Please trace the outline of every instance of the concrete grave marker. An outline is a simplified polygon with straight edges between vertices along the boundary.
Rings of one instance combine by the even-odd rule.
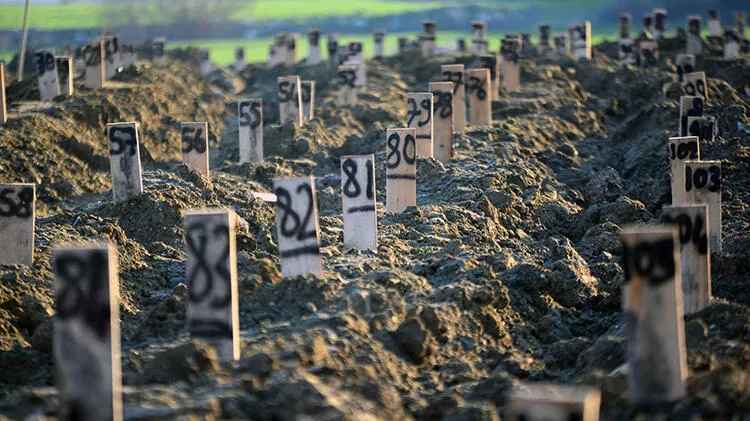
[[[667,10],[662,8],[653,9],[652,13],[654,17],[654,26],[653,35],[656,40],[661,40],[664,36],[666,32]]]
[[[282,273],[285,278],[289,278],[309,274],[320,276],[322,271],[320,251],[320,232],[318,222],[318,215],[314,177],[285,177],[274,179],[274,193],[277,197],[276,208],[276,222]]]
[[[2,62],[0,62],[0,125],[6,124],[8,115],[6,98],[5,83],[5,64]]]
[[[468,123],[477,126],[492,126],[492,120],[490,90],[490,79],[489,70],[485,69],[470,69],[465,71],[466,83],[466,93],[468,97]]]
[[[454,84],[451,82],[431,82],[428,87],[434,96],[433,101],[434,108],[433,113],[434,128],[433,139],[433,154],[435,158],[441,162],[446,163],[453,158],[454,109],[453,105],[454,103]]]
[[[434,132],[433,119],[433,95],[430,91],[423,93],[407,93],[407,102],[408,106],[407,119],[407,127],[416,129],[417,157],[433,157],[433,136]]]
[[[110,158],[113,196],[115,203],[143,193],[142,172],[140,156],[139,125],[134,122],[107,124],[107,135],[110,146]]]
[[[592,58],[592,47],[591,28],[591,24],[589,21],[585,21],[570,28],[569,33],[569,37],[571,41],[571,48],[574,59],[578,61],[590,61]]]
[[[601,395],[598,389],[582,386],[573,386],[538,383],[521,382],[513,387],[509,394],[508,401],[503,419],[511,421],[567,421],[571,420],[588,421],[598,421],[601,401]]]
[[[280,123],[283,125],[292,122],[296,127],[301,127],[304,122],[302,111],[302,105],[301,84],[299,76],[284,76],[277,79],[278,92],[277,97],[279,102],[280,116]]]
[[[302,105],[303,119],[306,122],[311,121],[315,116],[315,88],[316,84],[315,81],[311,81],[303,80],[301,83]]]
[[[72,57],[68,56],[59,56],[55,57],[61,94],[67,96],[74,96],[74,82],[75,76],[74,61]]]
[[[466,96],[465,73],[464,64],[455,64],[451,65],[441,65],[442,80],[448,82],[452,82],[454,87],[453,98],[454,129],[456,133],[463,133],[466,125],[467,114],[466,105]]]
[[[722,182],[721,161],[685,161],[685,180],[686,204],[708,204],[709,233],[710,245],[711,250],[717,253],[721,253],[722,249],[722,224],[721,201]]]
[[[382,32],[376,32],[373,34],[374,42],[374,58],[383,58],[385,55],[385,48],[384,43],[385,37],[385,33],[381,31]]]
[[[435,22],[429,21],[425,21],[423,24],[423,33],[419,36],[419,40],[422,54],[425,58],[434,55],[436,48],[436,26]]]
[[[35,212],[36,189],[34,184],[0,184],[0,265],[32,265],[34,256]]]
[[[237,222],[233,211],[225,209],[190,210],[184,213],[186,261],[186,277],[188,289],[187,324],[191,337],[205,340],[215,346],[221,359],[225,361],[238,360],[240,355],[238,301],[237,253],[235,230]]]
[[[631,400],[638,404],[672,401],[685,397],[685,382],[687,375],[682,284],[679,262],[679,249],[677,243],[677,229],[670,226],[627,227],[621,234],[623,246],[623,268],[625,272],[625,285],[623,289],[623,308],[625,319],[625,330],[627,337],[626,358],[628,365],[628,381]]]
[[[263,122],[263,114],[262,99],[248,99],[239,101],[238,106],[239,134],[239,145],[240,163],[256,162],[258,163],[263,162],[264,158],[263,141],[263,131],[264,127]]]
[[[684,82],[684,75],[695,72],[695,62],[696,64],[695,56],[690,54],[677,54],[675,62],[677,69],[678,82]]]
[[[689,127],[688,122],[688,118],[693,117],[703,117],[704,113],[705,103],[703,97],[697,96],[680,96],[680,115],[678,131],[679,136],[688,136],[688,131]]]
[[[719,37],[723,36],[723,28],[720,19],[718,10],[713,9],[708,11],[709,18],[708,21],[708,31],[710,36],[715,37]]]
[[[204,177],[209,178],[209,157],[208,134],[208,122],[182,122],[181,127],[182,161],[191,169]]]
[[[406,128],[402,129],[387,129],[386,153],[386,211],[390,213],[400,213],[410,206],[416,206],[416,143],[416,128]]]
[[[625,13],[620,16],[620,26],[619,51],[618,55],[621,64],[634,64],[637,62],[635,53],[634,42],[630,35],[630,24],[631,18],[630,14]]]
[[[375,171],[374,167],[375,157],[372,155],[341,156],[342,204],[344,227],[344,246],[349,249],[368,250],[377,250],[377,223]]]
[[[680,264],[682,279],[682,289],[684,300],[684,311],[686,315],[697,312],[708,306],[711,298],[711,280],[709,234],[710,230],[708,220],[708,207],[704,204],[698,205],[667,206],[662,209],[662,223],[676,225],[678,229],[680,256]]]
[[[521,86],[520,77],[519,52],[520,48],[520,43],[514,39],[502,39],[501,46],[499,78],[502,82],[502,91],[506,93],[511,93],[520,91]]]
[[[358,87],[357,89],[357,65],[339,65],[337,72],[337,82],[339,86],[337,100],[337,105],[342,106],[347,106],[355,105],[357,102]]]
[[[322,60],[320,41],[321,31],[318,29],[312,29],[308,34],[308,51],[307,64],[314,65],[319,64]]]
[[[99,420],[122,420],[123,416],[121,369],[118,264],[117,250],[109,242],[83,245],[65,245],[54,249],[52,266],[55,274],[55,298],[56,314],[54,318],[53,341],[54,358],[58,374],[58,387],[61,399],[60,419]]]
[[[682,83],[682,87],[684,95],[689,96],[698,96],[702,97],[707,101],[709,100],[705,72],[692,72],[684,75],[684,79]]]
[[[104,44],[103,40],[99,40],[98,42],[85,46],[82,52],[83,54],[85,65],[85,71],[84,86],[90,89],[97,89],[102,88],[105,79],[104,58]]]
[[[692,160],[700,160],[700,145],[699,138],[691,136],[689,137],[673,137],[669,138],[668,147],[668,157],[670,162],[671,174],[671,189],[672,205],[680,205],[685,204],[687,200],[685,186],[685,162]]]
[[[688,16],[688,30],[686,36],[686,53],[696,56],[703,54],[703,40],[701,34],[701,22],[702,20],[700,16]]]
[[[40,94],[40,100],[45,101],[49,101],[60,95],[60,86],[55,57],[50,51],[40,51],[35,54],[35,58],[38,77],[38,87]]]

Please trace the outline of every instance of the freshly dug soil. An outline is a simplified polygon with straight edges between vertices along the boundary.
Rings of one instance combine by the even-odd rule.
[[[11,85],[10,103],[25,106],[22,115],[0,130],[0,182],[31,181],[39,183],[41,217],[37,219],[36,262],[32,268],[0,266],[0,413],[17,420],[33,414],[54,416],[57,409],[51,342],[53,310],[50,248],[61,241],[108,237],[118,246],[122,303],[122,361],[126,417],[133,419],[218,418],[251,419],[494,420],[502,413],[507,391],[519,380],[596,385],[603,391],[602,419],[725,419],[731,414],[750,413],[750,295],[745,287],[750,269],[750,106],[743,90],[747,80],[725,69],[747,69],[748,62],[715,63],[706,59],[711,99],[706,113],[717,117],[722,135],[702,146],[704,159],[722,159],[724,176],[723,207],[725,250],[712,260],[714,300],[708,308],[686,319],[690,395],[677,403],[645,408],[629,404],[623,367],[625,344],[620,292],[624,279],[618,233],[625,224],[656,222],[670,198],[665,142],[677,129],[678,110],[670,62],[653,69],[619,68],[604,48],[591,64],[524,60],[523,89],[493,105],[494,126],[455,137],[456,158],[446,165],[428,158],[418,160],[418,207],[397,215],[383,213],[385,129],[406,123],[406,91],[425,91],[442,64],[474,61],[468,57],[419,58],[403,55],[368,64],[369,85],[356,106],[341,110],[333,104],[335,89],[328,65],[269,69],[253,65],[238,75],[219,70],[201,82],[194,67],[175,60],[164,70],[145,64],[122,76],[115,86],[47,104],[21,104],[33,85]],[[236,365],[221,365],[210,345],[188,339],[185,329],[186,294],[181,211],[208,206],[232,207],[248,224],[238,232],[239,281],[242,358]],[[325,272],[324,276],[281,279],[272,205],[253,198],[252,192],[269,191],[274,177],[293,174],[316,176]],[[376,254],[343,249],[339,156],[375,152],[380,243]],[[142,131],[145,194],[121,204],[112,204],[103,124],[118,121],[139,121]],[[317,81],[317,117],[302,129],[277,125],[276,76],[294,74]],[[266,163],[238,165],[236,99],[243,96],[264,98]],[[205,120],[211,127],[212,180],[200,179],[178,163],[178,122]]]

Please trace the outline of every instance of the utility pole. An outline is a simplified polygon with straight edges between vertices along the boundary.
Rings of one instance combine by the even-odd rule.
[[[19,56],[18,72],[17,79],[18,81],[22,81],[24,76],[24,69],[27,44],[28,32],[28,17],[30,6],[30,0],[25,0],[25,6],[22,29],[22,37],[21,48]]]

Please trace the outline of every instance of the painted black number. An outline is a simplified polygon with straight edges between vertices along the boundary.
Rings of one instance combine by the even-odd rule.
[[[399,150],[401,146],[401,136],[397,133],[392,133],[387,140],[388,153],[386,163],[388,169],[396,169],[400,164],[403,155],[403,160],[409,165],[413,165],[416,160],[416,139],[410,134],[406,135],[403,143],[402,150]]]
[[[316,229],[308,229],[313,215],[313,194],[311,186],[305,183],[298,186],[297,193],[306,193],[308,201],[308,207],[303,219],[293,210],[291,195],[287,189],[278,186],[275,190],[277,198],[277,208],[282,212],[280,228],[280,234],[285,237],[292,237],[296,236],[297,240],[302,241],[312,238],[316,238]],[[291,227],[288,223],[291,218]]]

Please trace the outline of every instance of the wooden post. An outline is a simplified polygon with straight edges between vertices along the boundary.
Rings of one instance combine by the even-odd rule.
[[[117,73],[120,66],[120,59],[119,40],[116,36],[110,35],[103,36],[105,56],[105,74],[106,80],[111,80]]]
[[[570,45],[569,41],[568,34],[559,34],[554,37],[555,51],[558,58],[566,57],[570,55]]]
[[[722,230],[721,197],[722,184],[721,165],[721,161],[685,161],[685,179],[686,201],[689,204],[704,204],[708,205],[710,241],[711,249],[718,253],[722,253]]]
[[[477,126],[491,126],[492,122],[491,103],[489,94],[490,90],[490,79],[489,70],[485,69],[470,69],[466,71],[466,93],[468,97],[468,123]]]
[[[500,94],[502,90],[501,85],[501,80],[503,75],[501,72],[501,61],[497,55],[486,54],[480,56],[478,59],[478,67],[487,69],[490,71],[491,101],[498,101],[500,98]]]
[[[408,107],[407,120],[407,127],[416,129],[417,153],[417,157],[433,157],[433,135],[434,131],[433,124],[433,95],[430,91],[425,93],[407,93],[407,100]]]
[[[666,27],[667,13],[666,9],[661,8],[657,8],[652,11],[654,18],[654,28],[653,35],[656,40],[661,40],[666,32]]]
[[[735,60],[739,58],[740,50],[740,45],[742,40],[737,32],[733,29],[726,29],[724,36],[724,60]]]
[[[334,66],[339,66],[338,49],[338,38],[336,34],[329,34],[327,38],[327,48],[329,60],[330,64]]]
[[[435,158],[441,162],[446,163],[453,158],[454,109],[453,104],[453,98],[454,84],[451,82],[431,82],[428,87],[434,96],[433,101],[434,108],[433,113],[434,123],[433,146],[433,153]]]
[[[467,52],[467,48],[466,41],[464,38],[458,38],[456,42],[456,51],[461,54],[465,54]]]
[[[384,43],[385,37],[385,33],[381,31],[374,33],[373,38],[374,36],[374,58],[378,59],[379,58],[383,58],[385,55],[385,48]]]
[[[668,149],[668,155],[671,165],[671,189],[672,205],[678,205],[685,204],[687,199],[685,188],[685,162],[692,160],[700,160],[700,145],[699,138],[691,136],[692,137],[673,137],[669,138]]]
[[[206,49],[201,49],[199,53],[200,62],[199,67],[200,65],[200,74],[205,77],[212,73],[214,71],[214,67],[210,59],[210,50]]]
[[[58,387],[61,397],[60,419],[101,420],[119,421],[123,419],[120,343],[118,260],[116,248],[107,242],[83,245],[66,245],[53,249],[53,267],[55,275],[55,294],[56,310],[52,341],[59,382]]]
[[[181,127],[182,160],[189,168],[206,178],[210,178],[209,171],[208,122],[182,122]]]
[[[262,99],[258,98],[239,101],[238,106],[239,134],[239,158],[241,164],[252,162],[262,163],[264,159],[263,114]]]
[[[687,136],[697,136],[701,142],[706,142],[710,143],[714,141],[714,139],[717,134],[718,129],[715,117],[709,116],[705,116],[701,117],[687,117]]]
[[[538,52],[541,57],[545,57],[549,56],[552,51],[551,34],[551,26],[546,24],[539,27],[539,32],[540,36]]]
[[[215,346],[221,359],[225,361],[238,360],[240,355],[238,301],[237,251],[235,234],[236,216],[233,211],[225,209],[188,210],[184,215],[186,256],[186,279],[189,292],[187,310],[187,324],[191,337],[205,340]]]
[[[695,70],[695,66],[696,60],[694,55],[690,54],[677,54],[675,62],[677,69],[678,82],[683,82],[685,74],[693,73]]]
[[[301,83],[302,103],[303,117],[304,122],[311,121],[315,116],[315,81],[310,81],[303,80]]]
[[[55,57],[61,94],[69,97],[74,95],[74,83],[75,75],[73,58],[69,56],[59,56]]]
[[[643,32],[652,35],[653,29],[653,15],[650,13],[646,13],[643,18]]]
[[[297,40],[295,34],[287,34],[286,39],[286,56],[285,65],[288,67],[292,67],[296,65],[297,61]]]
[[[38,86],[41,101],[49,101],[60,95],[60,85],[57,70],[57,65],[53,54],[48,51],[40,51],[35,54],[36,65],[38,77]]]
[[[387,149],[386,166],[387,170],[386,177],[386,211],[390,213],[400,213],[410,206],[416,206],[416,129],[412,128],[388,129],[386,145]]]
[[[488,50],[488,42],[486,38],[486,23],[481,21],[475,21],[471,23],[473,32],[472,43],[472,49],[474,53],[478,55],[485,54]]]
[[[34,256],[35,206],[35,184],[0,184],[0,265],[32,265]]]
[[[337,103],[338,106],[351,106],[357,103],[357,65],[339,65],[337,72],[337,82],[339,86],[338,90]]]
[[[704,98],[706,102],[709,100],[705,72],[692,72],[684,75],[684,79],[682,83],[682,88],[685,96],[699,96]]]
[[[341,156],[342,204],[344,227],[344,246],[349,249],[368,250],[377,250],[377,223],[374,155]]]
[[[322,272],[320,250],[320,232],[318,222],[318,215],[314,177],[285,177],[274,179],[274,192],[277,198],[276,222],[282,273],[285,278],[290,278],[309,274],[320,276]]]
[[[90,89],[98,89],[102,88],[105,80],[104,65],[104,45],[103,40],[99,40],[97,43],[85,46],[82,52],[86,66],[84,84],[84,86]]]
[[[592,57],[591,23],[589,21],[585,21],[571,28],[570,35],[574,59],[578,61],[590,61]]]
[[[423,24],[423,32],[419,38],[421,48],[422,56],[427,57],[434,55],[436,46],[436,26],[435,22],[429,21],[424,21]]]
[[[307,64],[316,65],[320,63],[322,59],[321,51],[320,46],[320,39],[321,31],[318,29],[312,29],[308,34],[308,53]]]
[[[516,39],[505,39],[501,41],[501,48],[499,77],[502,81],[502,91],[507,93],[518,92],[520,89],[520,77],[519,54],[520,45]]]
[[[340,56],[344,59],[341,64],[353,65],[357,65],[357,78],[356,82],[358,87],[362,87],[366,85],[367,81],[366,65],[365,63],[362,43],[354,42],[348,44],[345,52]]]
[[[156,37],[152,42],[152,50],[153,54],[152,59],[155,64],[159,66],[166,64],[166,57],[165,53],[166,49],[166,38],[162,37]]]
[[[454,84],[453,101],[454,129],[456,133],[462,134],[465,129],[467,116],[466,103],[466,96],[465,73],[464,64],[455,64],[451,65],[441,65],[442,81],[451,82]]]
[[[665,226],[627,227],[621,234],[623,246],[623,268],[625,272],[625,285],[623,289],[623,307],[625,318],[627,338],[626,358],[629,366],[628,379],[631,398],[637,404],[672,401],[685,397],[685,382],[687,375],[682,291],[676,228]]]
[[[6,96],[5,85],[5,64],[2,62],[0,62],[0,125],[6,124],[8,115],[7,108]]]
[[[237,47],[235,50],[235,60],[232,66],[236,71],[240,71],[244,69],[247,65],[245,57],[245,49],[242,47]]]
[[[662,213],[662,222],[666,224],[672,224],[677,226],[679,235],[680,263],[682,278],[682,290],[684,298],[684,311],[686,315],[699,311],[708,306],[711,298],[711,283],[710,248],[709,241],[710,229],[708,221],[708,207],[704,204],[698,205],[664,206]]]
[[[683,137],[688,136],[688,131],[689,127],[688,122],[688,118],[693,117],[703,117],[704,113],[704,101],[703,97],[697,96],[680,96],[680,114],[678,134]]]
[[[708,25],[708,31],[710,36],[715,37],[721,37],[724,33],[720,19],[718,10],[713,9],[708,11],[709,16]]]
[[[142,173],[139,146],[138,123],[134,122],[107,124],[107,135],[110,146],[110,158],[113,196],[115,203],[143,193]]]
[[[524,57],[529,57],[532,53],[534,46],[531,38],[531,34],[527,33],[521,33],[521,37],[520,42],[521,43],[520,50],[520,55]]]
[[[565,421],[569,420],[592,421],[598,421],[601,401],[601,394],[598,389],[584,386],[573,386],[539,383],[529,383],[523,382],[514,386],[509,395],[508,402],[503,419],[511,421]]]
[[[636,62],[634,47],[634,42],[630,35],[630,29],[631,15],[628,13],[623,13],[620,17],[619,58],[621,64],[635,64]]]
[[[638,49],[639,53],[638,60],[641,67],[651,67],[658,66],[659,55],[658,42],[649,33],[647,37],[642,37],[638,42]]]
[[[701,34],[701,25],[702,17],[693,15],[688,17],[688,30],[686,36],[686,53],[696,56],[703,54],[703,40]]]
[[[302,103],[301,84],[299,76],[286,76],[277,78],[278,88],[278,96],[280,111],[280,123],[283,125],[292,122],[296,127],[301,127],[304,122],[302,111]]]

